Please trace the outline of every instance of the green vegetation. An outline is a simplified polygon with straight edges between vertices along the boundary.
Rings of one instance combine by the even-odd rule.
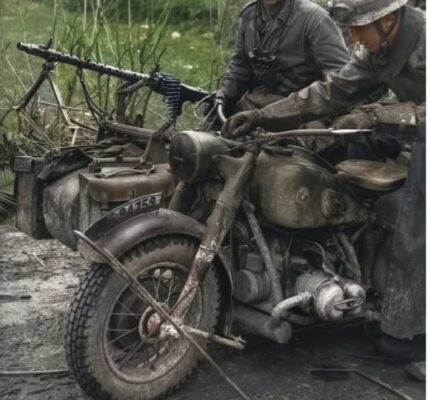
[[[0,0],[0,118],[0,208],[0,218],[11,211],[10,183],[13,176],[5,167],[14,154],[39,155],[71,143],[71,133],[62,121],[59,111],[48,105],[54,103],[54,96],[47,84],[41,87],[36,100],[27,107],[29,118],[18,117],[14,111],[7,114],[7,118],[2,119],[11,106],[16,105],[39,75],[43,61],[20,52],[16,48],[17,41],[41,44],[53,37],[53,48],[96,61],[147,73],[159,63],[162,71],[173,74],[186,83],[212,91],[216,89],[219,79],[225,68],[232,42],[231,34],[236,23],[238,10],[246,0],[14,0]],[[162,100],[144,89],[134,98],[130,107],[129,122],[145,109],[145,127],[158,127],[164,122],[166,115]],[[75,68],[58,64],[52,76],[61,93],[67,106],[85,108]],[[114,91],[121,82],[86,71],[85,75],[91,96],[104,109],[110,111],[114,109]],[[199,119],[189,104],[177,124],[176,129],[195,127]],[[74,118],[92,123],[90,115],[75,112]],[[94,141],[94,134],[78,137],[78,144]]]
[[[190,27],[197,25],[203,26],[207,24],[215,25],[218,18],[218,12],[224,4],[224,0],[175,0],[173,6],[172,12],[169,20],[169,24],[174,25],[186,25]],[[119,11],[118,16],[123,21],[127,21],[129,8],[131,11],[133,20],[137,22],[144,22],[148,20],[156,20],[163,11],[165,6],[165,1],[153,0],[141,0],[137,1],[125,0],[119,0],[114,2]],[[85,0],[64,0],[64,7],[73,12],[83,12],[85,5]],[[235,1],[231,6],[235,10],[244,3],[241,1]],[[104,1],[105,6],[109,6],[113,2],[109,1]],[[45,1],[53,2],[51,0],[40,0]]]
[[[125,0],[0,0],[0,6],[2,10],[0,29],[0,117],[10,105],[15,104],[38,75],[42,61],[19,52],[15,47],[16,42],[45,43],[50,37],[54,38],[53,47],[82,57],[147,73],[159,62],[162,71],[174,74],[184,82],[214,91],[228,59],[232,32],[238,10],[245,1],[219,0],[166,0],[162,1],[146,0],[137,1]],[[58,65],[53,76],[68,106],[79,105],[82,101],[75,69],[71,67]],[[119,82],[87,72],[86,76],[91,92],[98,104],[110,110],[114,107],[113,93]],[[5,136],[8,131],[7,140],[18,144],[23,152],[42,151],[45,147],[31,148],[31,142],[22,137],[23,132],[17,131],[15,119],[8,117],[0,132],[0,146],[6,142]],[[58,119],[54,125],[51,119],[49,126],[40,128],[57,146],[67,144],[67,137]],[[149,111],[153,111],[146,120],[151,124],[160,125],[159,117],[162,113],[162,103],[156,96],[152,96]],[[195,123],[192,110],[188,111],[180,121],[179,127],[190,126]],[[134,117],[147,95],[142,91],[140,100],[136,100],[130,118]],[[47,87],[41,90],[42,101],[51,101],[52,97]],[[10,150],[1,146],[0,158],[10,157]]]
[[[21,53],[16,48],[17,41],[41,44],[53,37],[53,48],[92,60],[142,72],[148,73],[159,63],[162,71],[174,74],[183,82],[212,91],[216,89],[228,61],[239,11],[248,0],[0,0],[0,172],[7,165],[13,154],[38,155],[71,143],[71,134],[61,119],[59,111],[46,103],[53,103],[54,98],[49,87],[45,84],[39,91],[37,100],[29,105],[29,118],[17,117],[16,113],[10,112],[3,118],[12,105],[16,105],[41,72],[42,60]],[[164,122],[166,114],[162,100],[143,88],[131,103],[128,118],[131,123],[137,115],[143,112],[146,127],[158,127]],[[75,68],[58,64],[52,76],[62,95],[66,105],[70,107],[85,108]],[[85,75],[91,96],[102,108],[111,112],[114,108],[114,92],[120,82],[87,71]],[[176,125],[177,130],[196,126],[201,116],[188,104]],[[91,124],[91,116],[86,113],[69,112],[77,119]],[[0,188],[10,183],[10,172],[4,173],[0,178]],[[94,134],[79,136],[77,143],[86,143],[94,140]]]

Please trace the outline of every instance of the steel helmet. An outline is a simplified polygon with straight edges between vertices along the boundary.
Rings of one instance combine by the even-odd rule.
[[[331,17],[339,24],[345,26],[360,26],[369,24],[397,10],[406,4],[408,0],[331,0],[329,3]]]

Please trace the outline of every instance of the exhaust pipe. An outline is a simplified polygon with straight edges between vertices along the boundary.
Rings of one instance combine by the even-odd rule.
[[[246,332],[250,334],[261,336],[277,343],[284,344],[290,340],[292,336],[292,327],[287,321],[279,321],[279,323],[273,324],[271,316],[242,305],[235,303],[234,310],[234,321]]]

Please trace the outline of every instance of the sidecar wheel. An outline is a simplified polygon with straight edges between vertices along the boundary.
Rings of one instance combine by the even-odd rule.
[[[149,332],[149,321],[154,312],[148,304],[137,297],[120,277],[107,265],[95,264],[88,271],[81,281],[70,307],[66,327],[66,350],[68,363],[82,389],[93,399],[133,399],[150,400],[162,398],[179,386],[189,375],[201,357],[199,352],[182,337],[161,337]],[[187,237],[174,235],[155,239],[141,244],[127,253],[121,260],[129,270],[154,297],[168,309],[174,305],[183,286],[198,246],[197,242]],[[185,319],[185,324],[208,332],[213,332],[219,316],[220,300],[220,287],[215,268],[210,268],[201,286]],[[206,346],[206,342],[202,339],[194,337],[201,345]]]

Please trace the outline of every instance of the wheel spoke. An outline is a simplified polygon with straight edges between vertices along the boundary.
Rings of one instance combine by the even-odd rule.
[[[155,363],[158,358],[159,355],[160,341],[159,339],[156,343],[154,350],[154,354],[149,358],[148,363],[149,368],[153,371],[155,370]]]
[[[108,342],[108,344],[112,344],[131,333],[138,329],[138,327],[135,327],[129,330],[125,333]]]
[[[140,350],[144,343],[144,341],[140,341],[135,343],[133,348],[125,355],[123,359],[120,359],[116,361],[119,362],[118,369],[121,370],[124,365]]]
[[[171,345],[170,337],[160,337],[158,330],[139,335],[140,324],[145,324],[149,321],[141,321],[141,318],[148,319],[154,312],[146,301],[139,298],[138,294],[134,292],[132,287],[128,285],[116,301],[116,309],[110,314],[112,318],[111,323],[107,330],[108,334],[107,340],[110,350],[110,357],[118,371],[127,375],[138,376],[143,373],[148,376],[156,374],[165,357],[173,357],[176,353],[175,344]],[[186,279],[187,274],[184,269],[173,267],[168,263],[164,265],[157,265],[137,277],[139,281],[151,295],[157,303],[161,304],[170,315],[188,295],[179,300],[180,294]],[[160,315],[161,324],[166,321]]]
[[[159,293],[160,285],[162,278],[162,274],[159,272],[161,271],[157,269],[156,271],[155,269],[155,273],[158,272],[157,281],[157,286],[156,290],[157,298],[158,301],[162,301],[161,300],[159,296]]]
[[[140,317],[141,315],[142,314],[130,313],[113,313],[110,315],[115,316],[131,316]]]
[[[156,280],[155,280],[153,275],[152,274],[151,279],[155,292],[155,300],[158,301],[159,299],[158,286],[157,288]]]
[[[165,302],[168,307],[170,300],[172,292],[173,285],[174,281],[174,273],[175,272],[171,271],[172,274],[170,280],[169,288],[167,298]]]
[[[133,314],[132,310],[128,309],[130,308],[128,307],[124,304],[118,300],[118,302],[116,302],[130,313],[129,315],[132,316],[139,321],[139,317],[136,317],[139,315],[134,313]]]
[[[112,358],[114,362],[119,362],[128,354],[130,349],[134,347],[138,343],[137,341],[132,343],[131,343],[119,350],[120,349],[114,348],[115,349],[111,352],[113,353]],[[113,358],[116,357],[118,358]]]

